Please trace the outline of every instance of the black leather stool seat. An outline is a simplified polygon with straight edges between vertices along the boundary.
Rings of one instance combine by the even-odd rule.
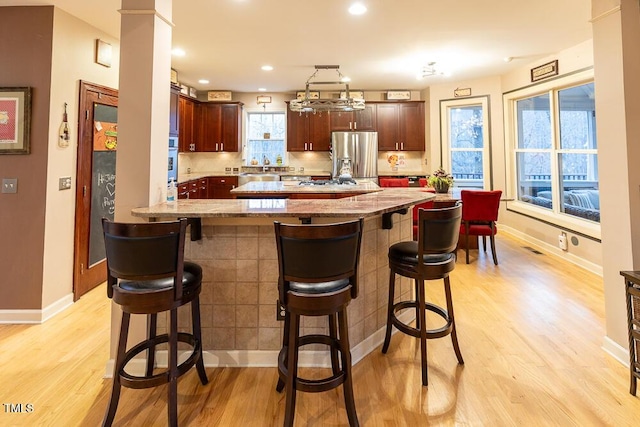
[[[123,280],[118,283],[119,288],[124,290],[133,292],[156,291],[169,289],[173,287],[173,278],[171,277],[159,279],[142,281],[131,281]],[[200,284],[202,280],[202,268],[197,264],[190,262],[184,262],[184,269],[182,282],[184,291],[182,292],[188,292],[188,288],[193,287]]]
[[[350,284],[348,279],[341,280],[337,280],[325,282],[316,283],[290,282],[289,285],[289,291],[305,294],[320,294],[334,292],[346,288]]]
[[[418,265],[418,241],[405,241],[393,245],[390,247],[388,255],[391,261]],[[423,254],[423,264],[426,266],[436,266],[440,267],[448,263],[453,262],[455,263],[455,254],[451,253],[444,254]],[[454,266],[453,265],[451,269],[452,271]]]

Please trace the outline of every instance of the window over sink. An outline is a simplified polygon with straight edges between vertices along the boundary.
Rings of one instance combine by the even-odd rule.
[[[286,123],[285,112],[247,112],[247,119],[246,142],[244,154],[244,165],[263,165],[267,164],[272,166],[285,165],[286,161],[286,146],[285,141]]]

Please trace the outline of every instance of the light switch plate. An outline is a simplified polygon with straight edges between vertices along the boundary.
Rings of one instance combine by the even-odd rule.
[[[17,193],[17,178],[3,178],[2,181],[2,193]]]
[[[60,177],[59,180],[59,190],[66,190],[71,188],[71,177]]]

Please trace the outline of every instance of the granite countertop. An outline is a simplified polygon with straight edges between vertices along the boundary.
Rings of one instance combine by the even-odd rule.
[[[374,192],[337,199],[212,199],[180,200],[170,203],[163,203],[148,207],[141,207],[132,209],[132,215],[136,217],[166,219],[179,217],[196,218],[226,218],[291,217],[305,218],[318,217],[343,217],[347,218],[376,216],[397,211],[434,198],[435,194],[423,191],[418,188],[387,188]]]
[[[400,170],[398,171],[379,171],[378,176],[383,177],[408,176],[427,176],[431,173],[421,170]]]
[[[195,172],[193,171],[190,173],[179,173],[177,179],[177,184],[181,184],[193,180],[208,177],[236,177],[247,173],[251,173],[253,174],[258,173],[262,174],[263,172],[244,172],[206,171],[199,171]],[[294,171],[289,171],[285,172],[281,171],[277,172],[271,171],[264,172],[267,174],[275,174],[283,176],[331,176],[331,172],[314,170],[305,170],[304,172]]]
[[[367,180],[357,181],[356,185],[340,184],[314,185],[303,186],[299,185],[299,181],[256,181],[241,185],[236,188],[231,190],[231,194],[235,195],[268,193],[273,194],[307,194],[336,193],[368,193],[380,191],[380,187],[374,182]]]

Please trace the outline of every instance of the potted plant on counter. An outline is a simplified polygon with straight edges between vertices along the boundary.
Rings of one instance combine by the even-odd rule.
[[[427,180],[428,186],[433,187],[437,193],[448,193],[449,187],[453,185],[454,180],[451,174],[449,174],[440,166],[433,174],[429,175]]]

